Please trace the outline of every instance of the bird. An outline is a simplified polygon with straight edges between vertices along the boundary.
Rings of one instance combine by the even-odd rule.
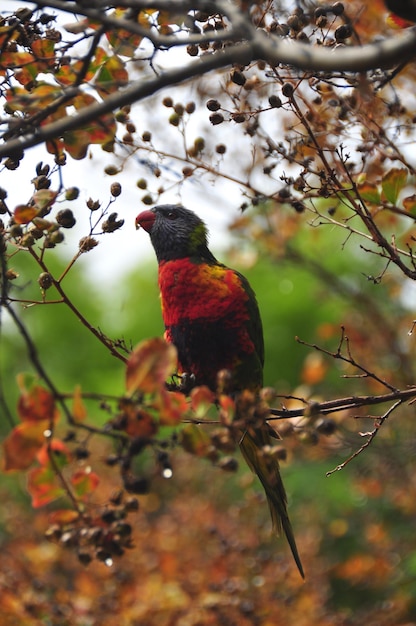
[[[166,341],[175,345],[178,355],[178,372],[191,378],[194,385],[206,385],[215,393],[218,389],[218,373],[226,371],[229,375],[227,382],[227,393],[237,395],[248,390],[257,395],[263,385],[264,345],[262,323],[256,296],[247,279],[240,273],[219,262],[208,247],[208,231],[205,224],[196,213],[180,205],[165,204],[142,211],[135,219],[136,228],[143,228],[149,235],[158,261],[158,279]],[[271,447],[272,435],[278,435],[263,418],[244,426],[239,436],[239,446],[247,464],[260,480],[266,495],[272,519],[273,530],[277,535],[284,531],[300,574],[304,579],[304,572],[287,510],[287,498],[280,472],[279,462],[275,456],[266,452]]]

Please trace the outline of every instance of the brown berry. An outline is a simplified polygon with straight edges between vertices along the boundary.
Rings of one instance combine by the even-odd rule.
[[[110,190],[111,194],[113,197],[117,197],[121,195],[122,189],[121,185],[119,182],[115,182],[111,185]]]
[[[56,216],[56,220],[58,224],[64,228],[71,228],[75,225],[76,221],[74,217],[73,212],[69,209],[63,209],[58,212]]]
[[[42,290],[46,290],[50,288],[53,284],[53,279],[50,273],[46,272],[44,272],[39,275],[38,279],[38,283],[40,286]]]
[[[217,125],[221,124],[224,120],[224,116],[220,113],[214,113],[209,116],[209,119],[212,125]]]
[[[206,106],[210,111],[216,111],[220,109],[221,107],[220,103],[217,101],[219,100],[211,99],[207,101]]]

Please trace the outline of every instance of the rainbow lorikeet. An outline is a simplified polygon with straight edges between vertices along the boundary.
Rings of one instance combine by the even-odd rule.
[[[239,273],[218,262],[207,247],[207,229],[203,221],[193,212],[179,205],[163,205],[141,212],[136,219],[136,228],[143,227],[149,234],[157,256],[159,271],[159,284],[166,339],[177,347],[180,372],[193,376],[196,385],[206,385],[215,391],[218,385],[218,372],[228,370],[230,374],[229,391],[235,394],[247,389],[257,393],[263,385],[264,345],[261,319],[255,295],[246,278]],[[265,452],[271,444],[271,427],[264,422],[247,425],[241,433],[239,444],[245,460],[261,481],[267,497],[272,519],[274,531],[278,534],[283,528],[300,572],[304,576],[303,570],[287,511],[287,499],[277,458]]]

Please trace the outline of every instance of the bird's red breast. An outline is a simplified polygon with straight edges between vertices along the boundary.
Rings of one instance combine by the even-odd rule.
[[[249,315],[246,305],[248,296],[242,285],[240,277],[236,272],[219,264],[195,263],[189,257],[160,263],[159,268],[159,285],[161,294],[163,318],[166,326],[176,325],[186,319],[191,320],[206,319],[211,321],[219,319],[231,314],[235,315],[235,324],[242,324],[248,319]]]
[[[215,390],[218,371],[225,369],[230,370],[234,375],[235,384],[241,388],[259,386],[262,376],[262,356],[256,352],[256,332],[253,328],[250,307],[253,301],[242,276],[237,272],[222,265],[194,261],[189,257],[159,263],[159,282],[162,304],[162,312],[166,330],[165,338],[177,346],[181,371],[194,374],[198,384],[206,384]]]

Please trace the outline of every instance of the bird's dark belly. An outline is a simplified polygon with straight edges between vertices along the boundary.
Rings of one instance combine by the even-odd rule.
[[[241,327],[234,327],[232,318],[228,319],[221,319],[217,321],[197,320],[185,320],[180,324],[174,325],[166,328],[166,338],[175,345],[178,351],[178,356],[181,372],[195,375],[197,385],[206,385],[215,390],[217,386],[217,376],[219,371],[225,369],[235,376],[242,365],[248,364],[253,359],[258,360],[252,343],[247,337]],[[238,386],[245,382],[240,380]]]

